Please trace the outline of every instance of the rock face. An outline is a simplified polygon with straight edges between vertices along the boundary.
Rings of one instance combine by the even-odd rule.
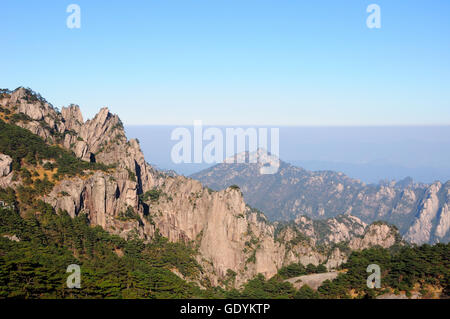
[[[450,218],[448,210],[448,203],[450,199],[450,184],[448,181],[444,186],[440,182],[436,182],[427,189],[423,198],[420,203],[417,216],[413,224],[408,231],[405,236],[406,239],[414,243],[419,244],[430,242],[448,242],[450,238],[449,230],[450,226]],[[445,204],[441,205],[442,201]]]
[[[329,218],[346,213],[357,217],[366,223],[383,220],[396,225],[409,241],[416,243],[423,243],[448,242],[450,238],[448,216],[450,181],[443,185],[438,182],[430,185],[413,183],[411,179],[406,179],[397,183],[393,182],[386,184],[368,185],[339,173],[328,171],[311,172],[281,161],[277,174],[265,175],[259,173],[260,164],[247,163],[221,163],[191,176],[212,189],[219,190],[235,184],[241,188],[245,199],[250,205],[265,212],[270,220],[294,220],[301,215],[305,215],[315,219]],[[240,154],[241,158],[250,158],[252,154]]]
[[[12,180],[13,176],[12,172],[12,168],[11,163],[12,165],[12,159],[8,155],[2,154],[0,152],[0,188],[5,188],[13,185],[14,184]]]
[[[356,217],[347,214],[324,220],[313,220],[306,216],[299,216],[295,221],[295,230],[303,239],[305,235],[307,240],[314,248],[318,245],[330,248],[326,258],[320,262],[310,261],[315,265],[324,263],[328,269],[333,269],[337,267],[347,260],[350,251],[356,250],[360,250],[377,246],[388,248],[397,244],[402,245],[403,243],[396,227],[382,222],[378,222],[368,225]],[[310,262],[303,262],[304,266]]]
[[[317,290],[325,280],[330,280],[330,281],[334,279],[338,276],[338,272],[329,272],[327,273],[323,273],[306,275],[297,277],[294,277],[286,280],[286,282],[289,282],[293,284],[295,288],[300,289],[303,285],[307,285],[313,289]]]
[[[435,235],[440,238],[445,238],[448,233],[448,231],[450,227],[450,213],[449,208],[447,204],[445,204],[442,208],[440,212],[439,224],[437,225]]]
[[[3,235],[3,237],[8,239],[12,241],[19,242],[20,242],[20,239],[15,235]]]
[[[10,174],[11,170],[12,159],[8,155],[2,154],[0,152],[0,178],[3,177],[4,177]]]
[[[353,250],[360,250],[375,246],[379,246],[384,248],[388,248],[392,246],[397,243],[401,239],[399,239],[397,230],[393,227],[384,223],[374,223],[369,226],[365,229],[364,234],[360,237],[356,237],[350,240],[349,247]]]
[[[439,209],[439,202],[438,193],[443,184],[439,183],[440,182],[434,184],[426,191],[425,195],[420,204],[419,209],[419,213],[413,224],[408,231],[405,236],[406,239],[412,242],[417,243],[423,243],[429,241],[431,235],[431,231],[433,226],[433,221],[436,217]]]
[[[212,191],[202,186],[200,182],[184,177],[157,171],[146,162],[137,141],[127,139],[120,119],[105,107],[92,119],[84,121],[78,106],[72,105],[59,112],[37,94],[27,89],[20,88],[0,98],[0,105],[13,113],[22,115],[14,123],[40,136],[50,144],[61,145],[83,160],[111,165],[107,171],[88,171],[85,175],[59,181],[50,193],[44,196],[43,200],[52,205],[58,212],[65,211],[72,217],[85,213],[92,225],[99,225],[110,232],[126,238],[137,236],[145,240],[150,240],[158,233],[172,241],[183,241],[196,247],[198,260],[211,282],[219,285],[229,276],[230,270],[236,273],[234,285],[238,286],[259,273],[269,277],[274,275],[280,267],[296,262],[319,264],[325,264],[331,269],[346,260],[350,250],[335,248],[324,250],[315,248],[318,243],[353,243],[354,247],[369,247],[374,243],[389,246],[391,241],[384,243],[382,238],[387,238],[387,231],[381,230],[369,238],[368,226],[356,217],[348,215],[317,222],[304,217],[292,224],[271,224],[262,213],[247,206],[240,190],[232,187],[217,191]],[[2,156],[0,176],[10,175],[10,159]],[[449,226],[443,222],[442,229]]]
[[[306,216],[299,216],[295,221],[296,226],[300,232],[306,235],[314,241],[314,244],[324,244],[329,246],[337,243],[349,241],[353,238],[358,237],[363,235],[367,227],[367,224],[363,222],[358,218],[347,214],[348,215],[340,215],[336,217],[325,220],[313,220]]]
[[[84,179],[77,177],[68,180],[64,180],[55,186],[51,193],[45,196],[44,200],[52,205],[57,210],[67,211],[70,216],[74,217],[82,213],[87,213],[92,224],[101,226],[113,233],[121,236],[127,238],[136,232],[142,238],[148,239],[138,220],[129,219],[124,221],[119,218],[130,206],[138,216],[142,217],[142,209],[139,205],[136,193],[136,183],[125,178],[120,178],[120,172],[113,175],[106,174],[103,172],[95,172],[94,174]]]

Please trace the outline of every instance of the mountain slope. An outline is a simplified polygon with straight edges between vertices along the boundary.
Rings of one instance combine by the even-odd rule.
[[[190,176],[213,189],[219,190],[235,184],[241,188],[245,199],[249,204],[263,211],[272,220],[292,220],[301,215],[306,215],[312,218],[327,218],[346,213],[354,215],[369,223],[379,220],[383,220],[396,225],[409,241],[416,243],[448,242],[450,238],[450,216],[448,210],[448,206],[450,202],[450,181],[444,184],[437,182],[430,185],[409,183],[405,181],[386,185],[368,185],[337,172],[327,171],[311,172],[281,161],[280,168],[276,174],[262,176],[259,172],[259,164],[241,163],[222,163]]]

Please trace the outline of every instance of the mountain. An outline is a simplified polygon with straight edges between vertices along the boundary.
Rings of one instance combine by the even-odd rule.
[[[280,267],[301,260],[307,263],[330,265],[330,256],[334,255],[331,247],[325,252],[319,252],[313,244],[291,244],[292,233],[297,231],[295,225],[284,227],[281,235],[275,236],[277,226],[268,222],[263,214],[247,206],[240,190],[232,187],[216,192],[206,188],[193,179],[157,171],[145,161],[137,140],[127,140],[120,119],[105,107],[91,120],[84,121],[79,107],[74,105],[57,110],[41,97],[30,90],[20,88],[12,92],[4,92],[0,101],[4,131],[14,132],[22,128],[32,133],[34,138],[40,137],[41,148],[57,148],[59,153],[66,149],[74,158],[63,159],[41,150],[42,154],[28,154],[27,145],[22,145],[17,136],[25,134],[21,130],[15,137],[5,138],[2,143],[0,187],[13,187],[18,193],[20,211],[29,210],[33,199],[22,200],[26,195],[38,197],[58,211],[65,211],[73,218],[84,213],[92,225],[97,225],[124,238],[138,237],[148,241],[159,234],[174,242],[181,241],[194,244],[198,252],[198,261],[206,270],[208,278],[215,285],[226,278],[229,269],[237,273],[235,281],[239,284],[260,273],[268,277],[274,275]],[[342,236],[347,241],[363,235],[367,225],[355,220],[359,227],[358,232]],[[49,187],[36,195],[36,180],[42,176]],[[28,187],[28,194],[24,194],[24,186]]]
[[[343,214],[351,214],[368,223],[380,220],[396,225],[408,241],[419,244],[423,243],[446,242],[450,241],[450,215],[449,211],[450,199],[450,182],[442,183],[438,181],[432,184],[414,183],[407,179],[395,183],[367,184],[338,172],[328,171],[308,171],[281,161],[279,171],[275,174],[260,175],[259,170],[259,164],[245,163],[233,161],[230,163],[223,163],[189,176],[200,181],[205,185],[213,189],[218,190],[234,185],[238,185],[242,191],[245,199],[250,205],[263,211],[270,220],[294,220],[297,216],[305,215],[315,219],[320,218],[328,218]]]
[[[246,204],[241,190],[235,185],[216,191],[202,185],[199,181],[156,169],[146,162],[137,139],[127,140],[120,118],[104,107],[94,118],[85,121],[78,106],[63,107],[60,111],[31,89],[19,88],[13,91],[0,90],[0,297],[104,297],[131,298],[135,297],[178,298],[233,296],[255,297],[255,287],[268,287],[263,296],[294,296],[295,289],[280,279],[279,272],[285,269],[307,269],[308,273],[337,269],[347,262],[359,268],[355,253],[373,249],[376,256],[397,251],[422,256],[403,241],[395,226],[379,222],[369,224],[347,213],[320,220],[299,216],[291,222],[270,222],[262,212]],[[67,264],[81,264],[87,289],[74,292],[62,287]],[[447,247],[436,246],[432,251],[438,260],[445,254]],[[419,279],[407,277],[412,286]],[[360,294],[368,293],[363,286]],[[238,293],[230,288],[242,289]],[[392,287],[402,284],[393,282]]]
[[[348,176],[362,181],[366,183],[379,183],[384,180],[401,180],[410,177],[417,181],[425,183],[431,183],[436,180],[446,180],[450,179],[450,169],[443,166],[439,167],[420,165],[409,167],[405,161],[402,165],[388,162],[387,160],[375,160],[359,163],[331,161],[307,160],[286,160],[289,164],[312,171],[328,170],[342,172]],[[426,144],[426,141],[408,141],[409,144],[416,143],[416,152],[418,153],[422,144]],[[414,148],[410,145],[407,151],[403,149],[401,150],[406,153]],[[414,155],[410,151],[409,156],[413,161]],[[439,153],[443,158],[444,154]],[[399,158],[396,160],[402,162]],[[372,153],[376,153],[375,149]],[[355,146],[356,150],[359,147]],[[439,144],[437,142],[432,144]],[[385,143],[379,143],[385,145]]]

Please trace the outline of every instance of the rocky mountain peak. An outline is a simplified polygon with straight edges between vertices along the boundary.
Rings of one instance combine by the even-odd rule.
[[[271,159],[275,158],[278,159],[278,157],[276,157],[270,153],[270,152],[263,148],[258,148],[258,149],[252,152],[246,151],[241,152],[234,155],[225,159],[224,163],[230,164],[235,163],[258,163],[262,161]]]
[[[64,120],[67,129],[77,131],[79,131],[81,127],[84,123],[83,117],[79,106],[77,105],[72,104],[67,107],[62,107],[61,110],[61,115]]]
[[[381,222],[377,222],[367,226],[362,236],[353,238],[349,243],[349,247],[354,250],[360,250],[371,247],[376,246],[387,248],[397,244],[401,243],[400,237],[397,229],[393,226],[386,223]]]

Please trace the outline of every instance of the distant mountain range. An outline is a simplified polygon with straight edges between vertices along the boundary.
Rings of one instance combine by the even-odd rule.
[[[365,222],[369,223],[380,220],[396,225],[406,240],[415,243],[449,242],[450,236],[450,214],[449,210],[450,196],[450,182],[443,183],[437,182],[431,184],[415,183],[409,178],[396,182],[373,184],[369,185],[340,173],[332,171],[309,171],[281,161],[280,168],[276,174],[270,175],[260,175],[259,170],[259,164],[239,163],[222,163],[190,176],[200,181],[205,185],[215,190],[220,190],[233,185],[239,186],[247,203],[252,206],[261,210],[273,221],[278,220],[286,221],[293,220],[302,214],[314,219],[334,217],[341,214],[350,214],[358,217]]]
[[[321,170],[330,170],[344,173],[348,176],[369,183],[377,183],[381,180],[400,180],[410,175],[417,182],[431,183],[437,180],[443,181],[450,180],[450,126],[395,126],[391,127],[280,127],[280,157],[286,162],[312,171]],[[186,176],[199,172],[213,165],[206,163],[174,163],[171,158],[171,149],[177,142],[170,139],[171,133],[177,126],[143,125],[145,126],[125,126],[127,136],[140,139],[143,152],[152,165],[161,169],[170,169]],[[217,127],[224,134],[227,127],[219,126]],[[192,126],[187,124],[186,128],[192,130]],[[243,126],[244,130],[252,126]]]
[[[311,171],[326,170],[330,170],[338,172],[342,172],[348,176],[362,181],[368,183],[380,183],[381,181],[392,180],[401,180],[411,176],[415,181],[426,182],[432,182],[436,180],[450,180],[450,169],[445,167],[421,166],[408,167],[403,165],[390,163],[386,161],[377,161],[375,160],[362,163],[342,162],[311,160],[287,160],[288,163]]]

